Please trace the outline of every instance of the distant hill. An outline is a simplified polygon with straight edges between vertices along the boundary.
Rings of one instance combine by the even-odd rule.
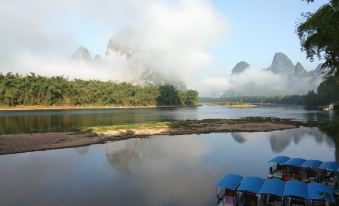
[[[281,52],[279,52],[275,54],[271,65],[267,70],[271,71],[274,73],[286,76],[290,76],[294,74],[294,70],[295,66],[291,60],[289,59],[287,55]]]
[[[223,97],[241,96],[268,96],[285,95],[304,94],[311,90],[316,90],[322,80],[324,75],[320,64],[313,71],[307,71],[299,61],[295,65],[288,56],[281,52],[274,54],[274,56],[271,65],[265,69],[259,70],[250,69],[250,64],[244,61],[237,63],[232,70],[232,77],[230,80],[230,88],[225,91]]]
[[[160,70],[151,66],[148,62],[147,57],[147,52],[143,50],[141,42],[135,32],[131,29],[124,29],[114,34],[111,38],[107,44],[106,51],[106,56],[101,57],[97,55],[92,58],[87,48],[81,47],[76,50],[72,56],[72,60],[77,61],[91,62],[94,64],[97,62],[105,62],[108,66],[112,63],[109,59],[117,57],[128,61],[128,66],[131,71],[133,75],[132,79],[130,83],[138,85],[160,85],[171,84],[181,89],[185,89],[186,87],[183,81],[165,76],[159,73]]]
[[[83,47],[79,47],[73,54],[71,58],[72,60],[79,61],[91,61],[92,59],[92,58],[87,48]]]
[[[242,61],[237,64],[235,66],[232,70],[232,75],[240,74],[241,73],[250,68],[250,65],[246,62]]]

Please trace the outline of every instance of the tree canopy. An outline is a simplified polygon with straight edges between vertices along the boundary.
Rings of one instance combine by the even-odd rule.
[[[70,80],[61,76],[49,77],[44,77],[33,73],[23,76],[23,75],[8,73],[4,75],[0,73],[0,105],[14,106],[19,105],[106,105],[129,106],[165,105],[192,105],[197,104],[198,94],[196,91],[179,89],[172,85],[146,85],[148,86],[133,85],[129,83],[120,83],[109,81],[106,82],[94,80],[87,81],[78,79]]]
[[[313,13],[309,12],[304,14],[305,20],[298,25],[297,29],[297,33],[299,37],[301,44],[302,50],[307,52],[307,58],[313,61],[314,57],[323,58],[325,61],[321,68],[331,68],[327,72],[328,76],[333,75],[337,77],[339,76],[338,68],[339,66],[339,0],[331,0],[326,4]],[[306,0],[308,3],[314,0]]]

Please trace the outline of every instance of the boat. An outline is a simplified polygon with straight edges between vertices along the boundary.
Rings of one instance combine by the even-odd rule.
[[[246,205],[252,205],[254,206],[259,204],[259,192],[261,188],[264,183],[264,179],[257,177],[244,177],[240,185],[237,190],[237,193],[239,197],[240,203],[246,203]]]
[[[266,179],[259,192],[260,198],[259,196],[260,203],[259,201],[259,205],[266,206],[273,206],[271,205],[278,206],[282,206],[283,204],[283,196],[285,184],[285,182],[281,180],[277,179]]]
[[[339,183],[339,162],[329,161],[323,162],[319,160],[307,160],[300,158],[290,158],[286,156],[277,156],[268,162],[271,164],[268,176],[268,178],[277,178],[285,181],[292,180],[299,180],[308,183],[314,182],[317,183],[323,183],[328,185],[334,188],[338,187]]]
[[[239,186],[240,185],[243,178],[242,176],[234,174],[229,174],[225,176],[220,180],[218,182],[216,185],[217,195],[217,205],[224,205],[228,206],[239,205],[239,198],[238,198],[236,190]]]
[[[246,206],[250,205],[267,206],[278,206],[282,205],[289,206],[327,205],[335,202],[333,189],[328,185],[320,183],[306,183],[296,180],[291,180],[285,181],[277,179],[264,179],[257,177],[244,177],[234,174],[230,174],[225,176],[216,183],[217,197],[218,198],[217,205],[236,206]]]
[[[324,111],[332,112],[334,109],[334,105],[332,104],[329,105],[323,108]]]

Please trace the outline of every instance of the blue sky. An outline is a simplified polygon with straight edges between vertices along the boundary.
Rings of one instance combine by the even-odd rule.
[[[288,55],[295,64],[298,61],[302,63],[307,70],[314,69],[319,61],[310,62],[306,57],[305,53],[300,51],[300,43],[297,35],[295,32],[296,24],[301,18],[301,13],[315,10],[329,1],[319,0],[309,4],[300,0],[273,0],[275,1],[263,0],[248,1],[242,0],[233,1],[227,0],[213,0],[212,2],[215,8],[225,17],[228,22],[228,26],[226,36],[220,44],[210,50],[216,58],[218,67],[231,68],[242,59],[247,62],[253,67],[258,69],[270,66],[274,53],[280,51]]]

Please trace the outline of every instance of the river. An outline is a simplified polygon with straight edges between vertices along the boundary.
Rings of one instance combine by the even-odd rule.
[[[214,184],[225,174],[232,173],[248,176],[266,177],[269,169],[268,161],[276,155],[283,155],[328,161],[336,160],[337,150],[332,138],[323,133],[316,128],[301,128],[269,132],[243,133],[228,133],[193,135],[161,136],[139,139],[132,139],[104,144],[84,147],[17,154],[0,156],[0,205],[151,205],[215,205],[216,200]],[[2,133],[10,133],[50,129],[61,129],[66,126],[70,129],[85,125],[95,125],[126,122],[137,122],[163,120],[217,118],[238,118],[248,116],[266,116],[289,118],[303,121],[314,120],[330,121],[335,118],[328,113],[320,111],[307,111],[299,107],[263,107],[244,109],[234,109],[217,106],[204,106],[193,108],[159,109],[86,110],[1,113],[1,123],[8,121],[14,124],[25,123],[25,126],[17,125],[2,127]],[[43,120],[51,121],[47,124],[41,124]]]
[[[25,111],[0,111],[0,134],[36,132],[57,131],[64,131],[75,130],[83,127],[129,123],[141,122],[166,121],[192,119],[221,118],[225,118],[230,119],[246,117],[266,117],[289,118],[301,121],[315,120],[320,121],[331,121],[336,117],[333,113],[317,110],[306,110],[300,106],[263,106],[251,108],[232,108],[220,106],[200,106],[198,107],[168,108],[123,109],[103,109],[81,110],[59,110]]]

